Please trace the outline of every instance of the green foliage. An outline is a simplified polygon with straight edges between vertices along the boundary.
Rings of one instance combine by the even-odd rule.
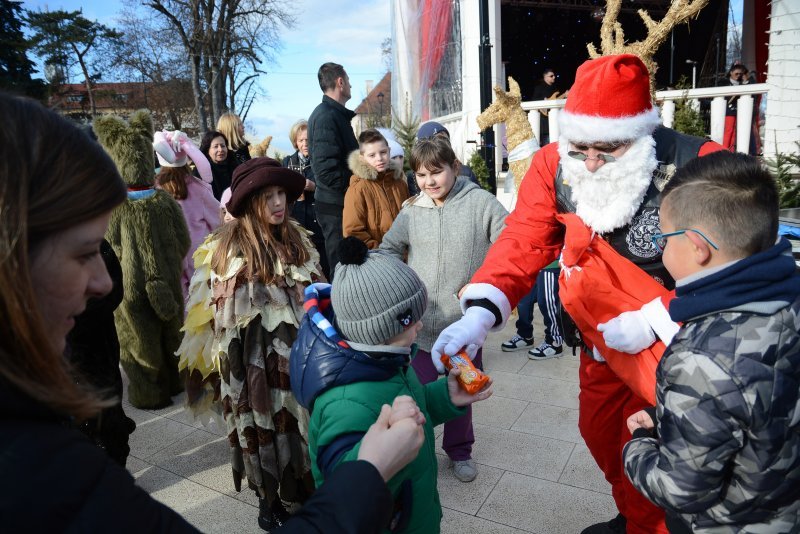
[[[28,58],[27,53],[30,47],[24,36],[22,29],[22,8],[19,2],[8,0],[0,0],[0,74],[0,89],[11,92],[23,94],[41,99],[44,95],[44,84],[39,80],[32,79],[32,75],[35,71],[34,63]]]
[[[92,115],[96,113],[93,84],[100,76],[96,70],[107,65],[109,54],[102,53],[104,48],[114,46],[121,38],[122,34],[96,21],[91,21],[82,16],[82,11],[59,11],[28,11],[26,20],[32,33],[29,43],[35,52],[49,65],[68,74],[73,65],[79,65],[87,88]]]
[[[413,116],[410,110],[410,106],[406,105],[406,109],[405,116],[401,118],[395,110],[392,110],[392,129],[396,135],[396,139],[401,145],[405,151],[404,166],[405,171],[411,170],[409,162],[411,152],[416,141],[416,136],[420,123],[419,118]]]
[[[684,97],[676,102],[676,107],[673,125],[673,129],[684,134],[701,137],[705,137],[707,134],[704,122],[698,110],[694,108],[688,98]],[[676,85],[676,89],[687,90],[691,87],[687,80],[686,76],[682,76]]]
[[[796,171],[800,166],[800,143],[797,143],[798,148],[798,152],[789,154],[783,153],[777,153],[774,159],[768,159],[764,161],[776,180],[779,192],[780,208],[793,208],[800,207],[800,180],[796,173],[792,173],[793,167]]]
[[[482,188],[488,191],[490,188],[488,180],[489,178],[489,169],[479,150],[475,150],[472,154],[467,164],[472,170]]]

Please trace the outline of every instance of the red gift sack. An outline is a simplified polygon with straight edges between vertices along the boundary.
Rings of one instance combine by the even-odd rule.
[[[657,365],[666,347],[660,340],[638,354],[630,354],[617,351],[606,346],[602,334],[596,330],[597,324],[606,322],[624,312],[638,310],[645,304],[657,298],[667,297],[672,293],[637,266],[614,250],[607,242],[597,235],[575,214],[559,214],[556,218],[566,226],[565,243],[560,261],[562,268],[559,278],[559,296],[563,306],[575,323],[589,348],[596,348],[616,375],[636,394],[651,404],[655,406],[655,373]]]

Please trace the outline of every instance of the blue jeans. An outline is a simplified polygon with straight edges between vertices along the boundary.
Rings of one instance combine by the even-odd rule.
[[[515,325],[519,336],[528,339],[533,338],[533,306],[537,302],[541,313],[545,328],[545,342],[554,345],[559,345],[563,343],[559,326],[558,315],[560,304],[558,296],[558,269],[542,269],[537,277],[536,282],[530,293],[523,297],[518,304],[518,319]]]

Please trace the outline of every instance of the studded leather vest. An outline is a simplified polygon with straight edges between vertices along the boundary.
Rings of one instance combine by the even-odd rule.
[[[661,254],[652,242],[651,236],[659,231],[659,211],[661,198],[660,194],[664,187],[676,170],[695,157],[706,140],[701,138],[686,135],[664,127],[658,127],[653,134],[656,144],[656,157],[658,161],[651,183],[637,212],[629,223],[602,236],[615,250],[638,266],[660,283],[669,289],[674,289],[674,281],[663,265]],[[555,180],[557,206],[559,213],[574,213],[577,209],[571,199],[571,187],[564,183],[561,166],[559,165]]]

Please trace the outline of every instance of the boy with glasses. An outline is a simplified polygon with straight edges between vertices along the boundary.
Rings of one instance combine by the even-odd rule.
[[[663,191],[660,225],[663,233],[654,235],[652,240],[663,253],[663,263],[676,281],[676,297],[669,305],[670,318],[683,324],[664,354],[657,369],[657,405],[654,411],[638,411],[627,420],[634,439],[624,447],[625,472],[632,484],[650,500],[666,510],[669,532],[796,532],[800,518],[800,302],[800,279],[787,239],[776,240],[778,224],[778,195],[773,178],[758,161],[745,155],[719,152],[694,160],[678,171]]]

